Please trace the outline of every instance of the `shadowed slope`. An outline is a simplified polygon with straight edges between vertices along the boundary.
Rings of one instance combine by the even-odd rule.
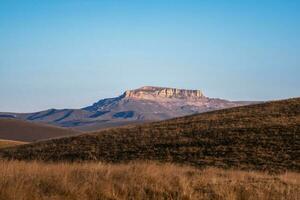
[[[191,164],[197,166],[237,167],[243,169],[274,170],[291,170],[300,171],[300,162],[299,158],[300,152],[300,98],[272,102],[256,105],[241,107],[201,114],[148,124],[107,130],[92,134],[41,142],[8,149],[1,151],[2,157],[18,159],[36,159],[56,161],[63,160],[73,161],[80,160],[97,160],[109,162],[121,162],[133,160],[157,160]]]
[[[30,142],[34,141],[41,140],[58,137],[75,135],[81,133],[76,131],[68,129],[60,128],[47,125],[40,124],[23,121],[14,119],[0,119],[0,139],[13,140],[23,141]]]

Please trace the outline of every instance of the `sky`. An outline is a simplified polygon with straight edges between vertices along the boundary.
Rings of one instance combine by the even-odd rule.
[[[47,0],[0,0],[0,111],[23,112],[30,112],[53,108],[80,108],[91,104],[99,99],[118,96],[126,90],[148,85],[202,90],[206,96],[235,100],[264,100],[281,99],[300,96],[300,1],[294,0],[230,0],[226,1],[216,0],[118,0]]]

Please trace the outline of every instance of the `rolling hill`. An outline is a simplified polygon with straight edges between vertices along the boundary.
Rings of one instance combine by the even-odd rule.
[[[26,142],[17,141],[9,140],[1,140],[0,138],[0,148],[3,148],[15,146],[19,145],[26,144]]]
[[[66,127],[80,130],[89,131],[95,130],[103,128],[120,126],[130,124],[145,123],[143,122],[157,121],[198,113],[250,104],[256,102],[236,102],[220,99],[206,97],[200,90],[190,90],[171,88],[146,86],[135,90],[128,90],[118,97],[112,98],[102,99],[90,106],[80,109],[53,109],[32,113],[0,113],[0,118],[11,118],[24,120],[34,122],[40,122],[62,127]]]
[[[9,140],[15,140],[19,141],[30,142],[52,138],[75,135],[81,133],[79,132],[74,130],[56,127],[48,125],[34,123],[15,119],[0,119],[0,139]]]
[[[141,125],[110,129],[88,134],[39,142],[0,150],[0,155],[4,158],[10,159],[56,161],[71,161],[94,160],[106,162],[126,162],[134,160],[152,160],[188,164],[200,167],[212,166],[217,167],[277,171],[291,170],[300,172],[300,98],[291,99],[216,111]]]

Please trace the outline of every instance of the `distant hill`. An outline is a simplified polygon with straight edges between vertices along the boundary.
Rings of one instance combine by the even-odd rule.
[[[53,109],[32,113],[0,113],[0,118],[12,118],[35,122],[40,122],[63,127],[69,127],[81,130],[89,131],[103,128],[119,126],[129,124],[134,124],[146,122],[163,120],[181,116],[183,116],[215,110],[251,104],[256,102],[233,102],[221,99],[209,98],[205,96],[200,90],[190,90],[171,88],[146,86],[138,89],[126,91],[120,96],[113,98],[103,99],[90,106],[80,109]]]
[[[211,166],[227,168],[232,167],[243,169],[268,170],[272,171],[289,170],[300,171],[300,98],[278,101],[255,105],[233,108],[163,121],[141,125],[110,129],[80,136],[57,139],[25,145],[0,151],[0,155],[5,158],[9,158],[29,160],[64,161],[97,160],[107,162],[125,162],[135,160],[156,160],[164,162],[172,162],[190,164],[200,167]]]
[[[23,144],[26,144],[26,142],[17,141],[9,140],[1,140],[0,138],[0,148],[3,148],[15,146]]]
[[[48,139],[58,137],[75,135],[80,133],[80,132],[69,129],[61,128],[48,125],[39,124],[20,120],[12,119],[0,119],[0,139],[22,141],[29,142]]]

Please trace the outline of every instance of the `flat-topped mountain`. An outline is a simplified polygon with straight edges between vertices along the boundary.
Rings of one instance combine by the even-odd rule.
[[[172,88],[160,87],[147,86],[132,90],[128,90],[118,97],[112,98],[102,99],[90,106],[80,109],[53,109],[32,113],[0,113],[0,117],[5,118],[12,118],[30,121],[45,123],[62,127],[70,127],[81,130],[96,130],[96,129],[135,123],[140,123],[150,121],[157,121],[188,115],[227,108],[245,105],[253,103],[254,102],[234,102],[226,100],[206,97],[200,90],[189,90]]]

